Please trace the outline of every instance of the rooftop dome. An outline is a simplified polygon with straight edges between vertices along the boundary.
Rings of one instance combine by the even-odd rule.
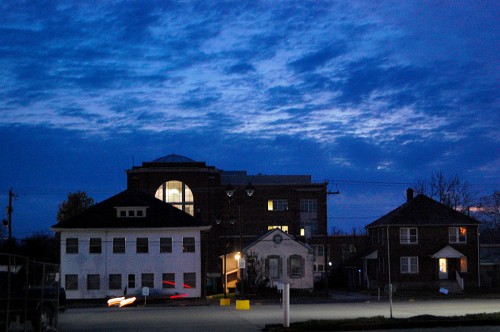
[[[192,163],[197,161],[194,161],[194,160],[184,156],[173,154],[170,155],[161,157],[153,161],[153,163]]]

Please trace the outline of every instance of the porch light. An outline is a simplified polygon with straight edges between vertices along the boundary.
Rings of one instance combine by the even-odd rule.
[[[229,183],[226,187],[225,192],[228,198],[231,199],[233,196],[235,192],[235,188],[230,184]]]

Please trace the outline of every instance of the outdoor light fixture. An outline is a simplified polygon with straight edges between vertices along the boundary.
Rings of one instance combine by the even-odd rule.
[[[234,257],[235,259],[239,261],[241,257],[240,252],[237,252]]]
[[[250,183],[249,183],[246,188],[246,193],[248,197],[252,197],[255,191],[255,190],[254,186]]]
[[[228,198],[231,199],[233,196],[235,192],[236,191],[234,187],[229,183],[226,187],[225,191]]]

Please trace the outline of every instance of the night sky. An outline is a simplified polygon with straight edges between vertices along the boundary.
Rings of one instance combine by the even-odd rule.
[[[499,42],[499,1],[457,1],[208,1],[33,1],[5,0],[0,2],[0,193],[0,206],[7,206],[10,187],[18,195],[14,201],[13,235],[19,239],[37,232],[47,232],[56,221],[57,206],[72,192],[82,190],[99,202],[126,188],[125,169],[174,153],[226,170],[246,170],[251,174],[310,174],[315,182],[329,181],[329,190],[341,192],[328,198],[329,231],[334,227],[348,232],[371,222],[404,202],[406,189],[419,178],[429,178],[433,171],[442,170],[450,176],[458,174],[483,196],[500,188]]]

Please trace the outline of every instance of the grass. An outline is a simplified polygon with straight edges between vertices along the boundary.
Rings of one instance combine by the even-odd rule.
[[[268,326],[266,331],[274,332],[291,331],[295,332],[304,331],[353,331],[360,330],[383,329],[419,328],[440,327],[472,326],[491,325],[500,325],[500,312],[495,313],[491,313],[471,314],[463,316],[443,317],[429,315],[417,316],[409,318],[394,319],[386,318],[382,316],[368,317],[364,317],[352,319],[328,320],[312,320],[290,324],[290,328],[285,328],[281,326]]]

